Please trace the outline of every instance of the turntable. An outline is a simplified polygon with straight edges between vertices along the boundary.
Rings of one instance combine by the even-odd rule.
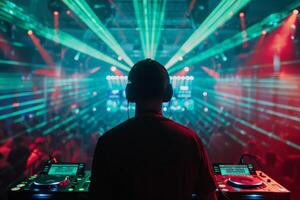
[[[36,179],[31,185],[31,190],[36,191],[59,191],[59,189],[63,187],[68,185],[70,182],[68,176],[56,175],[50,175],[48,176],[41,176]]]
[[[290,192],[262,171],[255,170],[252,164],[244,165],[214,164],[214,171],[215,179],[217,184],[218,198],[220,200],[226,199],[235,200],[290,200]]]
[[[82,199],[86,196],[89,189],[90,179],[90,171],[84,171],[85,165],[82,163],[55,163],[53,164],[47,164],[44,168],[40,174],[32,176],[26,179],[19,182],[12,187],[10,189],[8,193],[8,199],[27,199],[25,200],[38,199]]]

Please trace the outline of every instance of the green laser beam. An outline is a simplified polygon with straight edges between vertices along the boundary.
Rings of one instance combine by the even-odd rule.
[[[133,66],[134,63],[132,61],[124,51],[123,49],[110,32],[97,16],[87,3],[86,1],[82,0],[72,1],[74,0],[63,0],[64,3],[82,20],[95,34],[113,50],[117,55],[121,56],[124,60],[129,66]]]
[[[267,33],[271,32],[277,28],[281,25],[280,22],[290,15],[290,11],[282,11],[284,12],[276,13],[272,14],[264,19],[260,22],[239,33],[238,33],[234,36],[226,40],[225,41],[215,45],[211,48],[194,56],[191,58],[183,62],[169,70],[170,73],[174,73],[174,72],[183,68],[183,67],[191,65],[197,63],[215,55],[222,53],[228,50],[240,45],[245,42],[252,40],[262,35],[262,31],[266,31]],[[289,6],[295,9],[297,4],[296,4]],[[242,37],[246,34],[247,38]]]
[[[182,57],[191,51],[203,41],[217,29],[227,21],[235,14],[241,9],[247,5],[250,1],[251,0],[222,0],[217,6],[204,21],[196,30],[184,43],[175,54],[176,55],[172,56],[165,66],[169,70],[173,65],[179,61],[177,58]]]
[[[244,120],[229,113],[225,111],[222,112],[228,117],[240,123],[241,124],[246,126],[256,131],[273,139],[284,143],[298,150],[300,150],[300,145],[288,140],[284,140],[284,139],[278,136],[271,132],[265,130]],[[217,112],[219,112],[219,108],[213,105],[198,98],[195,98],[195,101],[197,101],[203,105]]]
[[[149,58],[155,58],[157,50],[160,40],[163,27],[165,13],[166,5],[166,0],[154,0],[150,1],[146,0],[133,0],[133,4],[141,41],[144,57]]]
[[[37,21],[34,17],[29,15],[24,9],[9,1],[3,0],[0,4],[0,19],[7,21],[16,25],[17,26],[27,30],[33,30],[35,34],[36,34],[58,43],[95,58],[116,66],[127,71],[131,70],[129,67],[121,63],[109,56],[103,53],[81,41],[67,33],[59,30],[52,29],[43,25]]]

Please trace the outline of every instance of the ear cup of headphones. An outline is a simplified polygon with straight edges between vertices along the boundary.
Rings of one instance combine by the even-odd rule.
[[[129,103],[130,102],[134,102],[136,101],[134,89],[132,84],[130,83],[129,82],[126,86],[125,91],[126,97]]]
[[[163,102],[169,102],[171,99],[173,95],[173,89],[171,84],[169,83],[168,83],[167,87],[164,93],[163,100]]]

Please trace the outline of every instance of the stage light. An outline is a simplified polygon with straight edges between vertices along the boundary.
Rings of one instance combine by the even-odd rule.
[[[293,14],[298,15],[299,13],[299,12],[296,8],[294,11],[293,9]]]
[[[188,67],[184,67],[184,71],[187,72],[191,71],[190,70],[190,68]]]
[[[204,21],[196,30],[184,43],[166,64],[165,66],[167,69],[171,68],[174,64],[178,62],[178,58],[179,56],[183,56],[190,52],[210,35],[215,32],[215,30],[221,26],[231,18],[233,16],[229,16],[230,12],[235,13],[236,13],[246,6],[250,1],[251,0],[222,0],[217,6],[211,13]]]
[[[244,12],[240,12],[239,16],[242,18],[245,17],[245,13]]]
[[[0,9],[1,13],[0,18],[16,25],[17,26],[27,30],[29,29],[33,31],[37,35],[39,35],[60,44],[95,58],[116,66],[125,70],[129,72],[130,68],[109,56],[104,54],[98,50],[92,47],[81,41],[69,34],[60,30],[60,31],[54,30],[56,29],[51,29],[38,22],[33,16],[29,15],[20,7],[10,1],[0,2]],[[9,10],[13,10],[15,11],[13,15],[9,13]]]
[[[264,30],[263,32],[262,30],[262,35],[266,35],[267,33],[268,32]]]
[[[21,104],[19,102],[15,102],[11,105],[14,107],[17,107]]]
[[[118,55],[122,56],[123,60],[130,66],[134,65],[133,61],[128,57],[121,46],[107,28],[100,20],[92,9],[85,0],[62,0],[72,11],[74,13],[87,25],[90,29]]]
[[[59,16],[59,12],[58,11],[54,11],[53,14],[55,16]]]
[[[122,56],[118,56],[118,60],[120,61],[124,59],[123,58]]]
[[[95,96],[97,96],[97,92],[95,91],[93,91],[92,95]]]
[[[113,72],[114,72],[118,69],[114,66],[111,66],[110,70]]]
[[[72,109],[77,108],[77,104],[71,104],[70,108]]]
[[[67,10],[66,13],[69,17],[71,14],[72,14],[70,10]]]
[[[204,112],[208,112],[208,108],[206,106],[204,109]]]
[[[74,57],[74,60],[77,61],[78,61],[80,57],[80,53],[78,51]]]
[[[292,24],[291,27],[292,29],[296,29],[296,25],[294,24]]]
[[[207,92],[205,91],[201,94],[205,97],[207,96]]]
[[[96,107],[94,107],[92,108],[93,112],[96,112],[97,111]]]
[[[27,34],[30,36],[33,35],[33,31],[32,30],[28,30]]]

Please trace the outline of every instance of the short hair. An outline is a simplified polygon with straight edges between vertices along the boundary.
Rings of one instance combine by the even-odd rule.
[[[138,62],[134,65],[129,73],[128,78],[128,82],[132,85],[137,99],[143,99],[141,100],[156,98],[163,98],[165,92],[170,81],[169,75],[167,71],[163,65],[156,61],[151,59],[146,59]]]

